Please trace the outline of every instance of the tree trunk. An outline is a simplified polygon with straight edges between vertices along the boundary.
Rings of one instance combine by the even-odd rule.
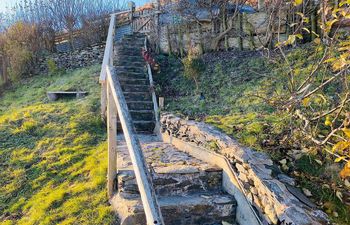
[[[243,50],[243,29],[242,18],[242,14],[240,13],[238,13],[238,32],[239,30],[238,35],[239,33],[238,41],[239,49],[242,50]]]

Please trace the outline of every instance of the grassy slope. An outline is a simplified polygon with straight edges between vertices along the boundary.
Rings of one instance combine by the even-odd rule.
[[[99,87],[97,79],[98,66],[88,68],[54,76],[38,76],[27,80],[9,90],[4,91],[0,99],[0,224],[112,224],[114,219],[106,199],[105,182],[107,163],[105,133],[99,117]],[[89,95],[83,99],[64,99],[50,103],[46,97],[46,91],[53,90],[67,90],[69,89],[79,89],[89,91]]]
[[[181,61],[174,57],[158,56],[162,71],[154,76],[158,84],[158,95],[165,96],[166,110],[178,113],[191,119],[202,120],[217,127],[226,133],[235,137],[243,144],[268,153],[276,162],[287,157],[286,153],[290,150],[301,148],[288,135],[289,124],[296,122],[286,114],[279,112],[267,104],[264,99],[255,96],[268,97],[271,92],[283,92],[283,78],[276,81],[276,76],[280,76],[280,71],[283,67],[277,68],[255,53],[248,52],[238,53],[230,53],[210,54],[204,57],[206,66],[205,71],[201,76],[199,90],[195,91],[194,82],[187,80],[183,75]],[[329,213],[333,220],[339,224],[350,224],[350,208],[342,203],[335,195],[334,191],[323,184],[329,185],[326,181],[339,179],[336,171],[331,171],[334,166],[333,161],[320,165],[314,160],[316,156],[311,155],[301,157],[298,161],[289,162],[285,172],[298,177],[299,186],[308,188],[314,195],[314,201],[320,203],[325,211]],[[307,51],[298,50],[292,56],[296,63],[303,64],[309,55]],[[199,98],[199,92],[205,96],[204,100]],[[316,177],[318,180],[310,181]],[[336,218],[334,211],[338,214]]]

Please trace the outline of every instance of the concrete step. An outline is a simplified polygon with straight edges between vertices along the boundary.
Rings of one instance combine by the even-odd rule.
[[[237,206],[235,199],[230,195],[222,193],[203,192],[205,193],[197,193],[184,196],[164,196],[159,198],[158,200],[162,213],[165,224],[170,225],[220,225],[225,222],[231,224],[235,224],[236,204]],[[140,198],[130,195],[118,194],[113,197],[112,202],[113,207],[117,209],[120,219],[121,225],[147,225],[144,212]]]
[[[121,85],[123,91],[128,92],[145,92],[149,91],[149,87],[151,86],[147,85],[141,85],[136,84],[132,85]]]
[[[124,94],[126,101],[151,101],[151,96],[149,92],[124,92]]]
[[[118,79],[121,85],[149,85],[150,83],[148,79],[146,78],[146,74],[139,74],[141,78],[134,78],[133,76],[129,76],[121,74],[118,74]]]
[[[127,103],[129,110],[153,110],[153,102],[151,101],[128,101]]]
[[[134,121],[133,119],[133,122],[136,132],[140,133],[149,134],[153,133],[154,128],[155,126],[155,122],[153,121]],[[122,127],[120,122],[117,122],[117,130],[118,132],[122,132]]]

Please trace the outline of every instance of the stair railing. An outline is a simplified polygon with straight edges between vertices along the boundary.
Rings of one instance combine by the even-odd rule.
[[[107,39],[105,53],[100,76],[100,83],[102,84],[101,101],[101,105],[104,103],[106,108],[107,116],[108,155],[107,188],[109,198],[111,198],[114,194],[117,172],[117,115],[120,121],[131,160],[142,202],[148,225],[164,225],[163,219],[153,186],[152,179],[145,160],[143,154],[139,140],[136,134],[135,130],[125,98],[118,80],[116,72],[113,67],[113,44],[115,28],[115,15],[111,15],[111,19]],[[100,110],[106,110],[102,105]]]
[[[153,104],[153,107],[155,116],[156,124],[155,129],[155,133],[159,132],[160,127],[159,118],[159,109],[157,101],[157,99],[155,91],[155,87],[153,78],[152,71],[150,64],[147,61],[146,64],[148,73],[149,83],[150,81],[151,92]],[[145,51],[148,51],[147,44],[147,36],[144,41],[144,47]]]

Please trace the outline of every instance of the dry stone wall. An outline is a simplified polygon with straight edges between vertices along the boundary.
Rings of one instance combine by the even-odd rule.
[[[295,185],[294,179],[282,173],[267,154],[239,145],[237,141],[219,131],[213,127],[202,122],[188,121],[175,116],[172,114],[163,114],[161,118],[161,132],[177,138],[183,141],[190,142],[207,149],[211,149],[216,152],[225,156],[229,159],[238,176],[239,181],[247,194],[246,196],[248,200],[257,211],[262,220],[270,224],[298,225],[317,224],[330,224],[327,216],[323,211],[316,209],[316,206],[305,197]]]
[[[43,74],[48,73],[48,61],[52,59],[55,63],[58,69],[62,69],[67,70],[75,69],[102,63],[104,52],[105,44],[97,44],[97,45],[86,47],[85,48],[69,52],[63,52],[53,53],[39,59],[39,62],[37,63],[36,74]]]

